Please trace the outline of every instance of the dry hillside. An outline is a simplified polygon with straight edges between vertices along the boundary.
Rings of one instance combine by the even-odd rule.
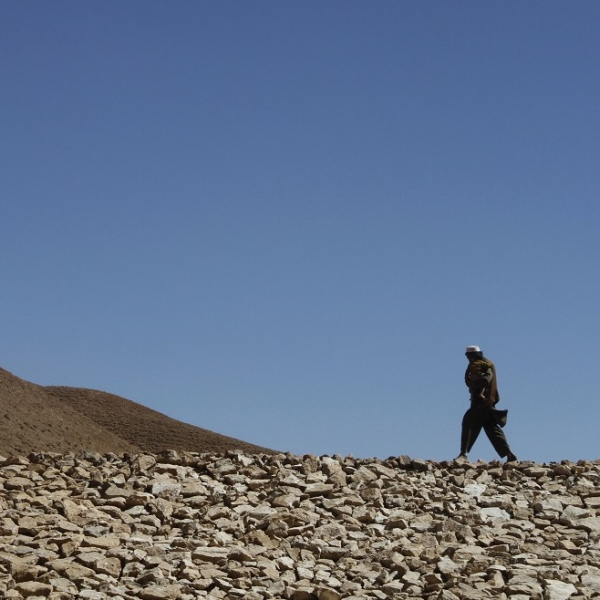
[[[83,450],[102,453],[145,452],[159,452],[166,449],[195,452],[224,452],[230,450],[239,450],[249,453],[275,453],[270,449],[261,447],[181,422],[127,399],[105,392],[80,388],[40,386],[23,380],[0,367],[0,455],[25,455],[31,452],[52,452],[63,453]]]
[[[36,386],[0,369],[0,598],[8,600],[407,600],[592,600],[600,597],[600,460],[548,464],[452,461],[436,463],[400,456],[386,460],[284,455],[183,423],[118,396],[93,390]]]

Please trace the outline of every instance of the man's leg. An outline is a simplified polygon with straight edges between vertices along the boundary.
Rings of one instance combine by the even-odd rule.
[[[480,414],[480,410],[476,408],[469,408],[463,416],[461,435],[461,448],[460,455],[466,455],[471,450],[480,432],[483,425],[483,421]]]
[[[508,457],[512,460],[516,460],[516,458],[511,451],[505,435],[501,427],[497,423],[493,415],[490,410],[483,424],[484,431],[492,444],[495,450],[499,455],[501,457]]]

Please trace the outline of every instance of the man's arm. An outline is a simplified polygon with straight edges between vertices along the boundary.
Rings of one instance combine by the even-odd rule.
[[[485,361],[481,360],[470,363],[465,374],[465,382],[470,392],[472,400],[482,402],[486,400],[485,392],[494,378],[494,374],[493,365]]]

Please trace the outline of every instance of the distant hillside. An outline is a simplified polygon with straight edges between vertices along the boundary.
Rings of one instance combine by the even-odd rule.
[[[33,452],[56,452],[61,453],[83,450],[102,453],[145,452],[157,453],[167,449],[195,452],[224,452],[228,450],[240,450],[246,453],[275,453],[275,451],[181,422],[127,399],[101,391],[69,387],[41,386],[22,380],[0,367],[0,455],[21,455]]]

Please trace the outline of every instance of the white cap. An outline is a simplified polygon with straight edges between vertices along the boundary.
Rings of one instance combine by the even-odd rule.
[[[479,346],[473,345],[466,347],[466,353],[470,353],[481,352]]]

